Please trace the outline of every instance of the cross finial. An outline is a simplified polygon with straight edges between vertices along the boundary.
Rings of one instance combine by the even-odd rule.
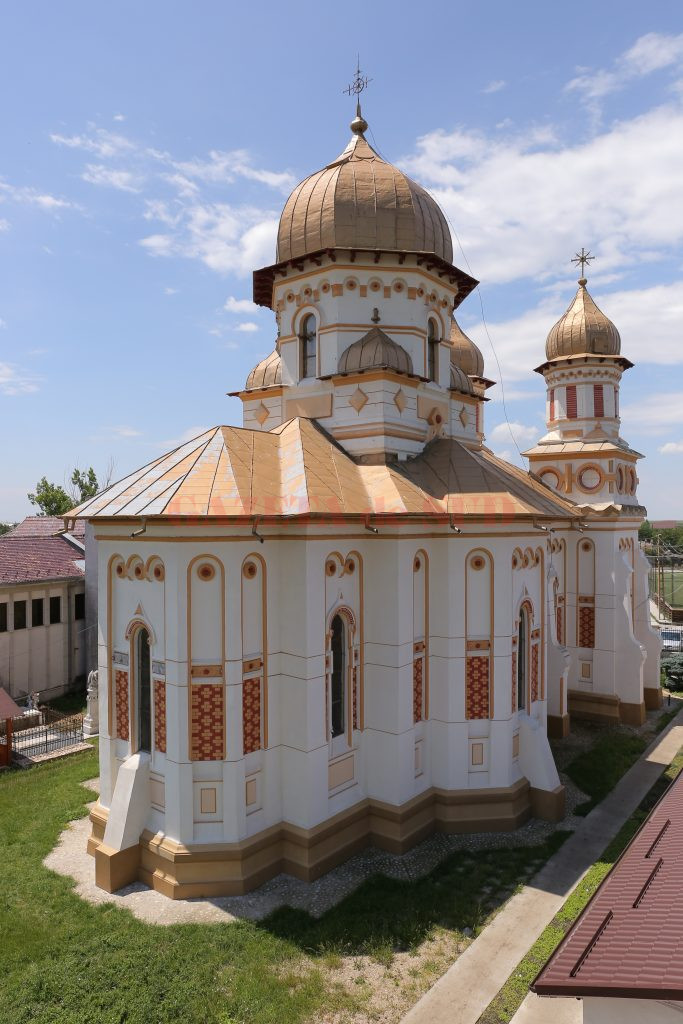
[[[354,95],[359,96],[368,86],[372,79],[369,78],[361,72],[359,60],[359,54],[357,57],[357,66],[353,81],[347,87],[344,91],[344,93],[350,96]]]
[[[580,267],[581,276],[578,283],[585,285],[586,284],[585,271],[585,266],[590,263],[596,258],[588,251],[587,251],[582,247],[581,252],[576,254],[574,258],[570,261]]]

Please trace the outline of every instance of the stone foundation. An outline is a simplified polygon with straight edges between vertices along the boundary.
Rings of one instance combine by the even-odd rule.
[[[570,718],[569,714],[559,715],[549,715],[547,717],[547,733],[549,738],[558,739],[568,736],[570,731]]]
[[[643,691],[645,707],[648,710],[657,710],[662,706],[663,700],[662,691],[660,687],[645,687]]]
[[[138,880],[172,899],[240,895],[259,886],[282,871],[308,882],[316,879],[369,844],[400,855],[435,831],[454,833],[515,830],[532,815],[556,822],[564,815],[564,790],[561,786],[549,793],[531,788],[525,779],[510,787],[486,790],[446,791],[433,789],[398,807],[367,799],[311,830],[289,824],[277,825],[241,842],[187,845],[145,830],[138,845],[123,851],[111,851],[103,842],[108,812],[98,804],[91,811],[92,832],[87,851],[95,856],[97,885],[109,892]]]

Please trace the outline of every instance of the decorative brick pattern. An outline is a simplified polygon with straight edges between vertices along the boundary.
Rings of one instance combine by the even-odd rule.
[[[191,692],[190,760],[224,760],[224,688],[222,684],[192,684]]]
[[[531,702],[537,701],[539,698],[539,644],[534,644],[531,648]]]
[[[243,681],[242,715],[243,719],[243,751],[245,755],[257,750],[261,749],[261,678],[251,678]]]
[[[489,658],[485,656],[473,656],[466,659],[466,719],[487,719],[489,715]]]
[[[121,670],[116,670],[115,675],[116,711],[116,738],[129,741],[129,696],[128,673]]]
[[[414,723],[420,722],[423,718],[424,695],[423,678],[423,658],[419,657],[414,660],[413,671],[413,713]]]
[[[359,729],[359,706],[358,683],[358,670],[355,665],[352,670],[352,726],[354,730]]]
[[[563,607],[559,603],[556,607],[556,626],[557,640],[558,644],[564,644],[563,627]]]
[[[511,659],[511,710],[513,714],[517,709],[517,651],[513,649]]]
[[[579,607],[579,629],[578,648],[593,648],[595,643],[595,609],[591,606],[584,605]]]
[[[154,679],[153,683],[154,705],[154,743],[155,749],[166,754],[166,683],[162,680]]]

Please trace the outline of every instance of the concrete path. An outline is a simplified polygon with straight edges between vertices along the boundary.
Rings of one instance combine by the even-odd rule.
[[[552,919],[581,878],[630,816],[683,744],[683,709],[625,775],[606,799],[591,812],[526,887],[513,897],[444,975],[406,1015],[402,1024],[474,1024],[545,927]],[[561,1000],[553,1000],[549,1012],[546,1005],[545,1019],[565,1022],[555,1012]],[[544,1018],[540,1017],[520,1017],[516,1024],[528,1024]],[[568,1015],[566,1022],[575,1020]]]
[[[581,1000],[576,998],[542,998],[530,992],[512,1019],[511,1024],[548,1024],[548,1020],[552,1020],[552,1024],[583,1024],[583,1005]]]

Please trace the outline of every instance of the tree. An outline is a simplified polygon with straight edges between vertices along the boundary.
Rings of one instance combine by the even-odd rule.
[[[639,539],[643,541],[652,541],[654,535],[654,531],[650,522],[646,519],[641,525],[639,529]]]
[[[74,505],[72,499],[61,486],[48,482],[45,475],[37,484],[35,493],[28,493],[28,499],[32,504],[38,506],[40,510],[37,514],[41,516],[64,516]]]
[[[36,487],[35,493],[28,493],[29,502],[38,506],[40,510],[37,514],[43,516],[63,516],[76,506],[96,495],[99,490],[99,486],[96,474],[92,467],[82,470],[76,467],[71,474],[70,483],[68,490],[61,486],[47,481],[46,477],[41,478]]]

